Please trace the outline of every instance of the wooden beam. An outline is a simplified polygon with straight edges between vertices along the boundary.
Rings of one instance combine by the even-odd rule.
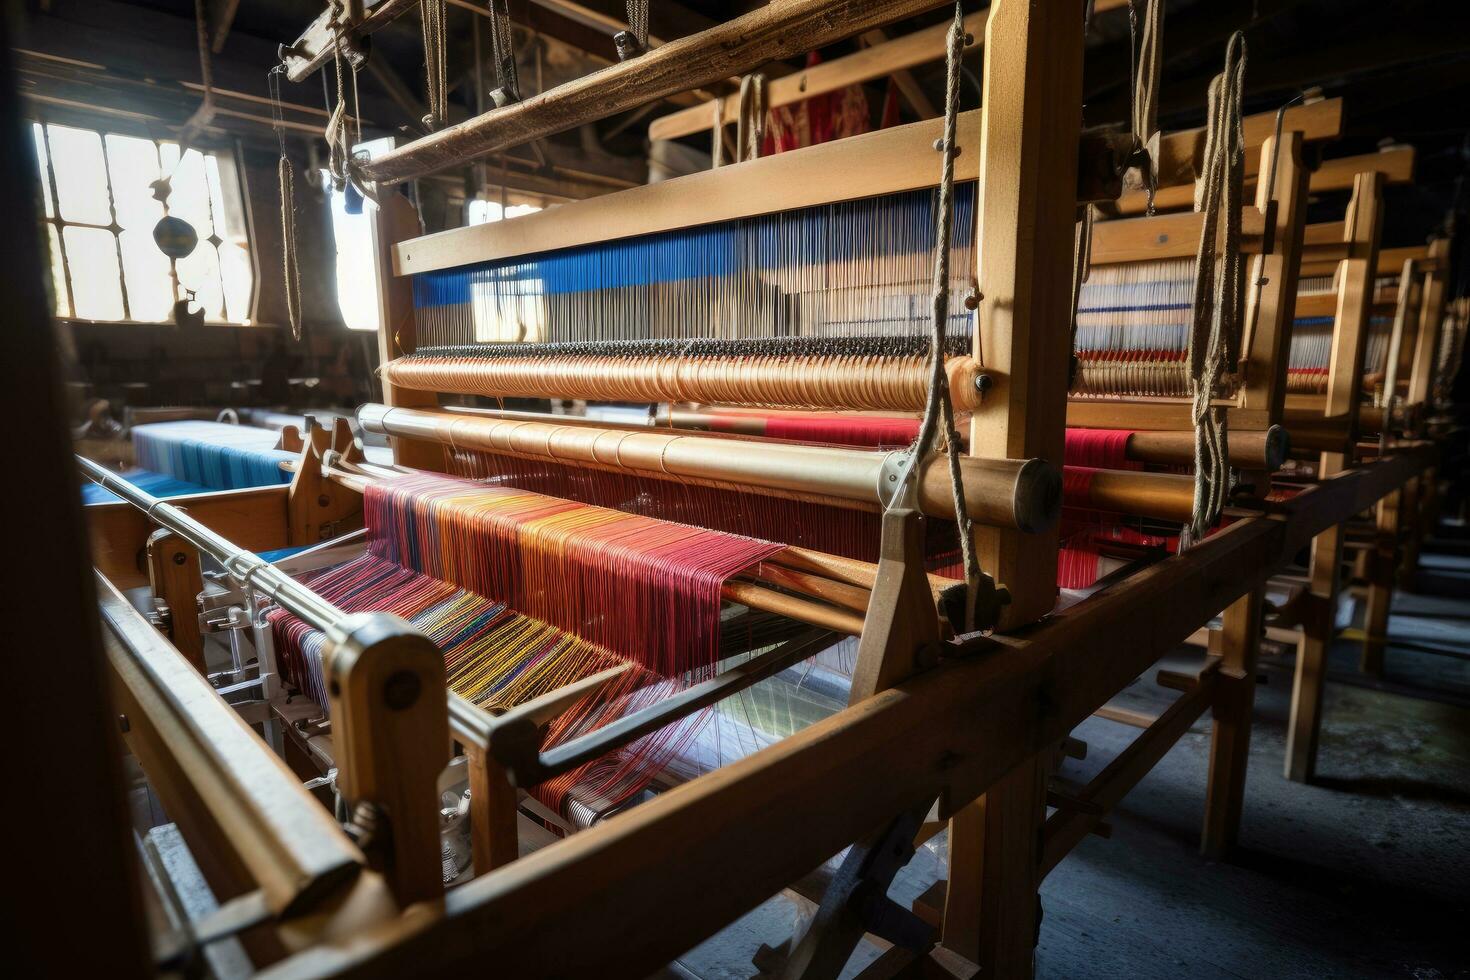
[[[774,108],[892,75],[917,112],[926,117],[939,114],[935,109],[914,101],[902,79],[909,69],[945,58],[949,25],[948,21],[890,40],[878,31],[863,35],[871,46],[857,52],[825,62],[769,83],[767,87],[767,106]],[[672,139],[708,130],[713,126],[713,107],[709,101],[656,119],[649,127],[649,139]],[[984,9],[965,17],[965,31],[977,40],[983,36],[989,9]],[[722,117],[726,123],[734,123],[739,116],[736,100],[727,100]],[[1125,7],[1128,0],[1096,0],[1095,12]]]
[[[364,177],[382,183],[395,183],[632,109],[670,94],[704,86],[747,71],[769,60],[793,56],[937,6],[936,0],[888,0],[882,3],[833,7],[825,0],[780,0],[698,34],[675,40],[644,54],[424,137],[363,165]]]
[[[828,143],[621,191],[616,194],[502,221],[455,229],[407,241],[395,248],[393,270],[399,276],[671,230],[689,226],[935,186],[939,169],[932,142],[943,133],[942,120],[929,120],[857,136],[839,143]],[[955,160],[957,180],[976,180],[980,166],[979,135],[980,109],[960,114],[960,154]],[[932,160],[934,167],[914,166],[915,159]]]
[[[868,47],[852,54],[830,60],[768,83],[766,88],[767,106],[773,109],[879,78],[944,58],[949,20],[943,23]],[[673,139],[712,129],[713,103],[706,102],[655,119],[649,126],[649,139]],[[973,37],[979,39],[984,35],[989,9],[967,15],[964,28]],[[738,120],[738,99],[725,99],[722,118],[726,124]]]
[[[1093,226],[1091,261],[1093,265],[1117,264],[1196,256],[1204,220],[1204,214],[1190,211],[1144,217],[1095,222]],[[1242,209],[1241,236],[1242,253],[1259,254],[1262,250],[1266,231],[1265,214],[1259,207],[1248,205]]]
[[[410,11],[417,8],[418,0],[360,0],[363,11],[361,19],[354,23],[339,24],[335,21],[333,8],[329,3],[286,51],[282,62],[285,66],[287,79],[292,82],[301,82],[332,58],[340,40],[344,45],[355,44],[363,37],[383,27]]]
[[[1438,359],[1448,276],[1447,266],[1450,244],[1448,238],[1437,238],[1428,246],[1424,289],[1419,314],[1418,333],[1409,375],[1409,385],[1406,402],[1411,405],[1423,405],[1428,403]],[[1394,250],[1382,250],[1383,255]]]
[[[1411,147],[1397,147],[1393,149],[1367,154],[1325,160],[1311,176],[1308,188],[1315,194],[1352,189],[1355,176],[1359,173],[1370,172],[1383,174],[1388,183],[1396,185],[1412,182],[1416,151]],[[1162,187],[1155,196],[1156,209],[1169,210],[1193,206],[1193,185]],[[1143,212],[1145,201],[1133,193],[1120,198],[1119,211],[1125,214]],[[1247,177],[1248,184],[1255,180],[1253,175]]]
[[[237,544],[256,552],[284,547],[288,545],[287,518],[288,486],[276,486],[213,492],[170,498],[170,503],[188,510],[190,515]],[[125,501],[91,504],[83,508],[93,549],[92,561],[119,588],[132,588],[148,584],[146,572],[146,542],[154,527],[144,513]]]
[[[889,76],[902,99],[907,103],[912,111],[921,119],[933,118],[940,114],[912,73],[906,69],[900,69],[893,72]],[[860,41],[869,48],[890,42],[891,38],[886,31],[880,28],[876,28],[861,35]]]
[[[1277,170],[1274,202],[1265,181],[1257,184],[1256,207],[1274,215],[1273,251],[1254,260],[1247,283],[1265,283],[1248,291],[1244,383],[1239,399],[1241,409],[1264,411],[1271,424],[1280,423],[1284,407],[1290,338],[1307,209],[1307,172],[1302,160],[1303,139],[1301,133],[1293,130],[1283,134],[1279,155],[1274,134],[1262,146],[1260,153],[1263,168],[1275,157]],[[1243,429],[1232,415],[1232,428]]]
[[[400,193],[390,192],[375,211],[372,228],[379,316],[379,363],[386,363],[416,349],[416,324],[411,281],[392,274],[395,246],[418,235],[422,230],[419,214],[413,204]],[[390,440],[395,464],[442,472],[446,467],[444,449],[431,443],[394,437]],[[438,408],[438,398],[434,393],[402,388],[384,379],[383,384],[383,403],[395,407]]]
[[[1160,145],[1160,187],[1155,202],[1157,208],[1167,210],[1179,207],[1191,207],[1193,203],[1193,184],[1197,177],[1204,146],[1205,129],[1201,127],[1162,134]],[[1305,143],[1339,139],[1343,126],[1343,99],[1335,98],[1289,108],[1284,117],[1283,132],[1299,131]],[[1247,181],[1254,178],[1263,165],[1257,151],[1275,132],[1276,112],[1266,112],[1245,116],[1242,121],[1245,137],[1245,172]],[[1139,214],[1146,210],[1146,194],[1134,192],[1119,198],[1118,209],[1122,214]]]
[[[1025,5],[1019,0],[997,0],[987,24],[976,224],[976,275],[981,298],[975,320],[974,349],[995,380],[985,399],[995,409],[973,414],[968,451],[975,456],[1062,459],[1067,406],[1065,381],[1071,356],[1070,317],[1071,254],[1076,211],[1077,145],[1081,111],[1082,24],[1070,4]],[[1052,610],[1056,593],[1057,530],[1025,536],[997,529],[976,529],[980,566],[1011,591],[1013,601],[1002,618],[1004,626],[1033,622]]]
[[[1383,174],[1363,173],[1356,178],[1354,195],[1344,223],[1344,240],[1352,245],[1352,256],[1342,262],[1338,282],[1335,326],[1329,364],[1328,394],[1323,402],[1323,416],[1343,418],[1348,424],[1347,445],[1352,445],[1358,430],[1362,365],[1381,227]],[[1302,628],[1295,667],[1284,766],[1288,780],[1309,781],[1314,773],[1328,654],[1335,631],[1336,606],[1344,529],[1335,526],[1326,529],[1313,542],[1310,560],[1310,586],[1301,598]],[[1343,452],[1322,452],[1319,462],[1319,476],[1330,479],[1343,471],[1349,461]]]

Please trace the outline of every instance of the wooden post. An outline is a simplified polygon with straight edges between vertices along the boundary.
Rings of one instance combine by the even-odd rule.
[[[416,349],[416,326],[411,279],[396,275],[393,258],[393,245],[422,235],[422,228],[417,210],[407,198],[397,192],[384,189],[381,205],[374,210],[373,232],[378,282],[379,310],[379,347],[380,363],[384,364]],[[442,449],[437,445],[394,437],[391,441],[395,464],[440,471],[445,469]],[[438,408],[438,398],[434,392],[408,389],[393,385],[384,379],[383,403],[395,407]]]
[[[945,949],[977,965],[979,977],[1022,977],[1031,975],[1038,927],[1039,888],[1041,880],[1040,847],[1045,811],[1047,768],[1040,756],[1020,765],[992,786],[989,791],[954,815],[950,820],[949,867],[941,942]]]
[[[1031,4],[1017,0],[999,0],[991,5],[986,34],[977,219],[977,279],[980,295],[973,351],[991,381],[986,410],[975,412],[971,425],[970,453],[993,458],[1062,460],[1070,352],[1070,291],[1081,102],[1082,3],[1078,2]],[[1055,601],[1058,530],[1032,535],[986,528],[976,531],[981,566],[1012,593],[1012,602],[1001,619],[1003,628],[1032,622],[1049,612]]]
[[[970,452],[979,456],[1062,460],[1070,357],[1070,291],[1076,188],[1076,151],[1081,117],[1082,4],[994,0],[986,28],[977,239],[977,279],[980,295],[973,351],[992,380],[987,409],[972,416]],[[1045,775],[1040,758],[1026,762],[950,819],[951,855],[942,944],[949,951],[979,965],[984,976],[1030,976],[1036,936],[1040,830],[1045,813]],[[1052,610],[1056,593],[1058,531],[1039,535],[980,528],[976,534],[981,566],[1013,595],[1001,626],[1012,627],[1035,620]]]
[[[1220,638],[1222,661],[1218,670],[1213,707],[1214,718],[1201,850],[1207,857],[1218,858],[1227,853],[1236,842],[1242,811],[1249,752],[1257,661],[1262,630],[1262,591],[1254,590],[1233,603],[1224,613]]]
[[[1284,407],[1290,336],[1306,216],[1307,187],[1310,174],[1302,162],[1302,133],[1289,131],[1282,136],[1278,155],[1276,137],[1268,138],[1262,146],[1256,206],[1264,211],[1275,202],[1274,246],[1272,253],[1254,258],[1249,283],[1266,279],[1259,291],[1248,289],[1253,308],[1247,310],[1247,322],[1254,324],[1246,364],[1246,380],[1240,398],[1240,408],[1265,412],[1266,425],[1280,423]],[[1276,167],[1274,198],[1267,179],[1274,158]]]
[[[169,636],[173,644],[202,676],[208,676],[203,654],[203,638],[199,627],[198,610],[198,597],[203,588],[199,552],[192,544],[171,531],[161,528],[148,537],[147,554],[149,578],[154,596],[164,601],[170,612]]]
[[[1396,490],[1383,498],[1376,507],[1374,546],[1368,561],[1368,584],[1364,620],[1364,637],[1359,669],[1374,676],[1382,676],[1384,650],[1397,569],[1398,542],[1403,512],[1401,505],[1403,490]]]
[[[1426,469],[1422,475],[1406,483],[1403,502],[1403,515],[1409,526],[1403,540],[1403,550],[1398,575],[1398,588],[1402,591],[1414,592],[1417,587],[1417,571],[1423,538],[1432,531],[1432,519],[1436,489],[1436,470],[1432,467]]]
[[[1324,416],[1347,418],[1352,442],[1356,437],[1363,361],[1382,215],[1383,175],[1365,172],[1356,176],[1353,197],[1344,225],[1344,238],[1351,254],[1340,263],[1337,304]],[[1299,641],[1286,746],[1285,775],[1295,781],[1310,781],[1314,771],[1328,652],[1335,630],[1335,615],[1342,547],[1342,527],[1338,525],[1319,534],[1312,545],[1309,593],[1303,596],[1302,637]],[[1343,471],[1348,463],[1344,452],[1324,452],[1319,461],[1319,476],[1325,480]]]
[[[439,826],[438,776],[448,761],[449,731],[443,655],[432,643],[395,616],[380,613],[350,615],[330,629],[327,669],[341,792],[354,808],[370,804],[364,820],[369,838],[361,843],[372,867],[383,874],[400,906],[437,899],[443,895],[442,862]]]
[[[1449,255],[1449,239],[1437,238],[1429,246],[1430,267],[1426,274],[1421,301],[1417,337],[1409,373],[1409,386],[1405,402],[1410,405],[1426,405],[1430,397],[1440,344],[1440,334],[1444,316]]]
[[[307,416],[302,452],[290,485],[288,497],[288,543],[293,546],[305,546],[319,543],[362,524],[362,494],[325,477],[322,470],[322,455],[329,449],[350,452],[351,435],[346,418],[337,418],[331,430],[324,428],[311,416]]]
[[[506,770],[489,754],[473,746],[466,746],[470,791],[470,820],[474,870],[477,875],[487,873],[516,859],[519,854],[517,819],[517,791],[508,779]]]

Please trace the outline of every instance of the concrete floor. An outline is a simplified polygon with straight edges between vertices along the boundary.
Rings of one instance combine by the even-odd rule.
[[[1202,719],[1110,817],[1113,836],[1085,840],[1045,882],[1036,975],[1045,978],[1175,978],[1470,977],[1470,584],[1470,559],[1462,542],[1450,542],[1451,554],[1425,554],[1418,593],[1396,596],[1384,682],[1376,689],[1355,673],[1357,645],[1341,640],[1334,651],[1316,783],[1304,787],[1282,777],[1291,659],[1266,659],[1258,695],[1239,851],[1224,862],[1204,861],[1197,852],[1208,750],[1208,718]],[[762,944],[780,945],[805,912],[787,897],[776,897],[672,964],[668,975],[727,978],[755,976],[751,958]],[[1086,780],[1131,739],[1135,730],[1093,718],[1076,732],[1090,744],[1089,759],[1062,770],[1069,778]],[[905,905],[944,872],[942,836],[905,868],[891,894]],[[1140,682],[1124,696],[1132,702],[1166,703],[1173,694]],[[849,976],[878,955],[867,943],[847,966]],[[1424,688],[1432,697],[1406,694]]]

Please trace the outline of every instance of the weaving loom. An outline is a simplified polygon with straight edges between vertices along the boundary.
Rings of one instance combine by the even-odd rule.
[[[102,600],[125,654],[112,654],[127,702],[124,733],[189,831],[223,850],[217,894],[245,896],[262,934],[286,924],[285,973],[425,972],[476,960],[512,974],[641,976],[850,844],[811,931],[790,943],[786,973],[835,978],[864,928],[884,932],[865,897],[883,896],[915,842],[948,825],[950,862],[942,933],[880,900],[878,912],[974,975],[1018,976],[1029,970],[1041,878],[1205,711],[1215,712],[1204,849],[1221,854],[1239,823],[1264,575],[1329,518],[1339,520],[1409,469],[1394,461],[1300,496],[1050,617],[1058,585],[1095,579],[1101,559],[1175,548],[1180,525],[1199,518],[1193,476],[1199,387],[1232,413],[1226,464],[1254,473],[1279,459],[1287,325],[1301,223],[1297,152],[1281,155],[1288,176],[1224,218],[1243,225],[1241,251],[1262,251],[1238,359],[1224,379],[1181,366],[1178,312],[1186,263],[1215,218],[1191,215],[1099,222],[1077,341],[1083,378],[1069,409],[1067,261],[1077,201],[1089,200],[1077,175],[1083,38],[1080,9],[998,0],[986,13],[982,109],[955,117],[964,11],[947,27],[947,116],[485,225],[423,237],[412,207],[390,182],[467,160],[461,141],[493,153],[481,130],[504,120],[511,144],[611,110],[606,98],[659,98],[655,85],[702,84],[865,28],[923,6],[781,0],[706,32],[612,65],[596,107],[555,105],[555,90],[442,130],[442,97],[431,97],[430,135],[375,159],[334,160],[334,177],[374,180],[384,400],[358,410],[362,430],[392,439],[394,465],[371,464],[345,426],[309,430],[288,485],[168,505],[84,461],[81,468],[133,508],[92,510],[101,569],[136,576],[141,538],[174,635],[202,608],[257,652],[254,709],[295,769],[293,807],[313,788],[336,793],[335,813],[311,805],[332,846],[292,848],[312,818],[255,798],[284,768],[273,755],[251,768],[175,760],[245,726],[166,724],[224,701],[191,673],[169,697],[119,602]],[[1180,682],[1180,699],[1071,799],[1048,775],[1074,728],[1226,603],[1218,654]],[[333,6],[284,60],[352,66],[358,37],[411,4]],[[604,400],[648,406],[650,424],[439,404],[440,394]],[[441,830],[467,816],[476,878],[444,900],[452,869]],[[515,867],[536,824],[579,833]],[[328,540],[284,563],[262,561],[264,546]],[[962,439],[944,400],[944,380],[970,431]],[[936,568],[967,574],[966,605]],[[280,672],[304,697],[271,692],[278,653]],[[973,541],[979,559],[956,569],[955,545]],[[627,941],[654,908],[660,925]]]
[[[131,433],[136,460],[143,470],[166,475],[207,489],[222,490],[264,486],[289,482],[290,476],[280,465],[295,458],[293,453],[279,449],[280,433],[274,430],[206,421],[186,420],[134,426]]]

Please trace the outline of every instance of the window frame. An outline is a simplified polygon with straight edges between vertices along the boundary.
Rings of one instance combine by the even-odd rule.
[[[84,325],[131,327],[177,327],[171,317],[160,320],[140,320],[132,317],[122,250],[122,229],[117,223],[117,203],[113,188],[112,165],[105,146],[108,135],[151,141],[161,153],[162,143],[178,143],[175,137],[158,135],[150,125],[130,125],[131,120],[109,116],[96,117],[89,113],[55,112],[29,112],[24,120],[40,128],[47,172],[36,176],[37,183],[49,199],[39,212],[45,238],[53,228],[62,261],[62,279],[66,292],[65,299],[70,315],[53,314],[58,321]],[[110,221],[107,225],[63,219],[51,148],[50,125],[95,132],[102,144],[102,159]],[[223,238],[219,241],[242,244],[251,268],[251,283],[242,320],[205,318],[204,325],[211,328],[240,328],[275,327],[258,320],[262,276],[257,253],[249,185],[238,140],[199,138],[189,148],[215,157],[226,223],[242,229],[243,241]],[[103,320],[77,316],[71,266],[67,258],[64,229],[74,227],[105,231],[113,237],[124,318]],[[174,303],[185,297],[174,262],[170,261],[170,283]],[[165,202],[164,215],[170,213]]]

